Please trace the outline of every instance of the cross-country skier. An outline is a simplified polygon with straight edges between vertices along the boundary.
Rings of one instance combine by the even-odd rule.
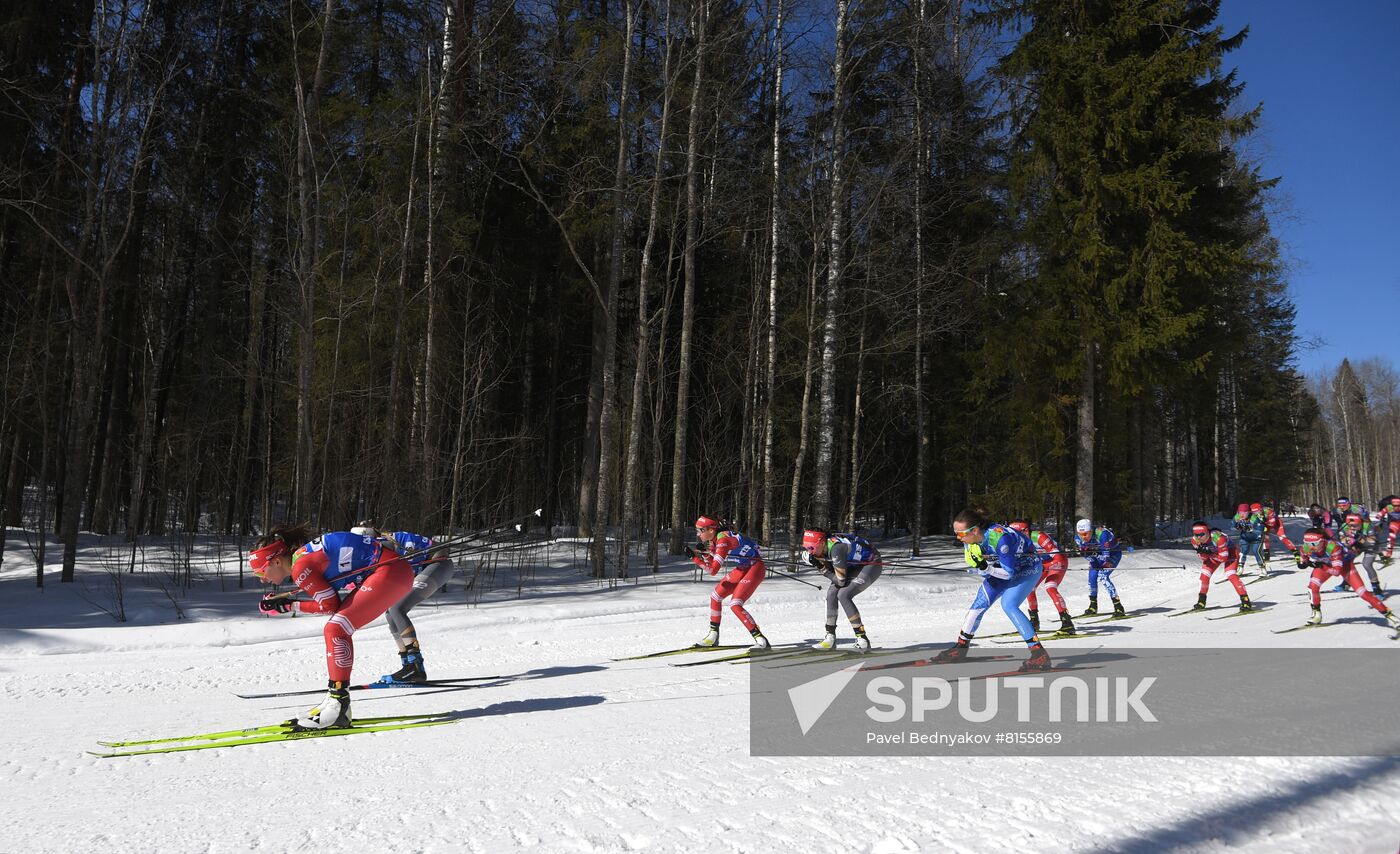
[[[1383,499],[1378,513],[1380,513],[1377,532],[1382,564],[1387,566],[1392,560],[1397,539],[1400,539],[1400,496],[1392,495]]]
[[[1192,528],[1192,545],[1202,559],[1198,600],[1194,607],[1197,610],[1205,610],[1210,582],[1214,571],[1223,567],[1225,577],[1230,581],[1240,598],[1240,612],[1251,611],[1253,607],[1237,572],[1240,556],[1239,550],[1226,534],[1202,521],[1195,521]]]
[[[1069,560],[1052,537],[1042,531],[1032,530],[1027,520],[1013,520],[1009,526],[1029,538],[1034,545],[1042,566],[1042,574],[1037,586],[1044,585],[1047,593],[1056,609],[1061,622],[1057,634],[1075,634],[1075,629],[1067,605],[1057,589],[1069,567]],[[1027,597],[1028,615],[1033,627],[1039,631],[1037,592],[1033,589]]]
[[[1264,575],[1268,572],[1262,554],[1262,548],[1265,527],[1262,513],[1253,512],[1248,503],[1240,503],[1233,518],[1233,525],[1239,537],[1240,569],[1250,555],[1254,556],[1258,568]]]
[[[711,576],[716,575],[728,560],[735,565],[716,586],[710,596],[710,628],[708,634],[699,642],[699,646],[718,646],[723,600],[729,596],[731,610],[753,637],[752,649],[761,650],[772,648],[755,621],[744,606],[752,597],[766,576],[766,569],[758,543],[733,530],[733,526],[702,515],[695,522],[700,548],[686,547],[686,553],[698,567],[708,571]]]
[[[880,576],[883,570],[878,551],[864,538],[848,533],[829,533],[821,529],[808,529],[803,532],[802,547],[810,564],[820,570],[831,582],[827,589],[825,635],[822,641],[813,645],[814,649],[830,650],[836,646],[837,610],[839,604],[852,626],[856,639],[856,648],[863,652],[869,650],[870,645],[862,619],[853,598],[868,589]]]
[[[1330,514],[1318,503],[1312,503],[1309,507],[1307,511],[1310,527],[1328,529],[1330,525]]]
[[[1393,628],[1400,629],[1400,618],[1364,587],[1354,567],[1354,556],[1341,544],[1328,538],[1321,529],[1311,528],[1304,534],[1303,545],[1298,558],[1300,567],[1314,567],[1309,582],[1313,612],[1307,622],[1311,626],[1322,622],[1320,588],[1328,576],[1339,576],[1349,583],[1359,596],[1380,613]]]
[[[1036,559],[1034,545],[1028,537],[1009,527],[992,523],[986,511],[967,509],[954,518],[953,534],[963,544],[973,572],[981,575],[983,579],[967,615],[955,646],[940,653],[934,660],[943,662],[963,660],[985,613],[999,600],[1005,613],[1026,643],[1032,654],[1020,669],[1024,671],[1048,670],[1052,663],[1029,620],[1019,608],[1039,581],[1041,573],[1040,561]]]
[[[1326,522],[1330,534],[1334,537],[1345,521],[1345,516],[1354,509],[1351,500],[1345,496],[1337,497],[1334,507],[1328,515]],[[1360,508],[1354,508],[1359,512],[1365,512]]]
[[[1290,554],[1296,553],[1297,548],[1286,535],[1281,515],[1276,510],[1272,504],[1263,505],[1261,509],[1267,534],[1271,534],[1277,539],[1281,541]],[[1264,551],[1267,563],[1268,547],[1268,539],[1267,535],[1264,539]]]
[[[1344,518],[1344,523],[1337,533],[1336,541],[1352,554],[1361,557],[1364,568],[1371,584],[1371,590],[1378,597],[1385,597],[1374,565],[1379,551],[1377,534],[1370,521],[1357,512],[1351,512]],[[1347,589],[1341,586],[1336,589]]]
[[[432,538],[406,531],[382,533],[369,521],[362,521],[358,526],[351,529],[353,533],[387,538],[385,544],[406,557],[414,573],[412,587],[404,598],[386,611],[385,618],[401,659],[401,669],[392,674],[382,677],[382,681],[419,683],[427,681],[425,663],[415,627],[407,614],[410,610],[436,593],[449,581],[456,569],[450,557],[431,555]]]
[[[294,600],[296,591],[264,596],[259,606],[262,611],[284,613],[295,609],[303,613],[331,614],[323,631],[330,688],[324,700],[296,722],[298,727],[312,729],[348,726],[352,723],[348,686],[354,661],[353,632],[377,618],[404,596],[412,586],[413,574],[408,562],[384,546],[380,538],[336,531],[311,539],[311,529],[305,525],[277,525],[255,542],[249,564],[255,575],[269,583],[280,583],[290,578],[310,599]],[[341,594],[350,583],[356,584],[354,591]]]
[[[1122,550],[1114,532],[1106,526],[1095,527],[1088,518],[1077,521],[1074,543],[1079,553],[1088,558],[1090,595],[1088,607],[1081,616],[1092,616],[1098,614],[1097,600],[1100,575],[1112,601],[1115,616],[1125,616],[1126,612],[1110,576],[1122,559]]]

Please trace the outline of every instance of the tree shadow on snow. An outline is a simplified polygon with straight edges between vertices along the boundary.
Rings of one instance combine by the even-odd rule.
[[[1371,784],[1400,771],[1400,757],[1368,757],[1352,766],[1317,776],[1298,779],[1281,787],[1241,802],[1224,805],[1212,811],[1197,814],[1183,823],[1146,832],[1124,841],[1093,850],[1093,854],[1155,854],[1208,843],[1229,847],[1259,840],[1258,831],[1282,815],[1292,814],[1305,805],[1328,799]]]

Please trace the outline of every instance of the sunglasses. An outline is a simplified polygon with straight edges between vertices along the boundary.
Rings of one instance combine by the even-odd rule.
[[[970,528],[960,531],[956,529],[953,530],[954,536],[960,538],[966,535],[975,533],[980,529],[973,527],[975,528]]]

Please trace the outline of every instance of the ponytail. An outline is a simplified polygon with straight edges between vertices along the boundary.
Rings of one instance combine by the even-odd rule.
[[[963,524],[966,529],[974,528],[986,529],[992,522],[990,513],[985,508],[978,507],[964,509],[954,518],[953,522]]]
[[[279,541],[285,544],[290,553],[304,545],[312,539],[314,532],[310,524],[305,522],[297,524],[283,523],[272,526],[267,533],[258,538],[254,544],[254,548],[262,548]]]

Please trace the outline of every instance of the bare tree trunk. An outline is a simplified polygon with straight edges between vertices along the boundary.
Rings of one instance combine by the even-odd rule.
[[[815,370],[816,352],[816,333],[815,320],[817,289],[817,273],[813,268],[809,277],[808,316],[808,334],[804,372],[804,381],[799,428],[799,443],[794,459],[790,490],[788,527],[789,537],[789,556],[793,555],[799,543],[799,501],[804,463],[808,442],[810,419],[809,414]],[[812,262],[815,268],[817,261],[814,253]],[[825,520],[817,524],[826,524]]]
[[[312,386],[314,377],[316,276],[319,263],[320,178],[315,161],[312,123],[318,119],[320,95],[325,85],[326,65],[336,0],[325,0],[320,44],[316,66],[310,90],[306,92],[296,60],[298,24],[295,20],[290,21],[293,37],[295,98],[297,111],[297,148],[295,178],[297,190],[299,231],[296,252],[296,272],[300,293],[300,352],[297,393],[297,434],[294,499],[292,505],[294,515],[304,517],[309,510],[314,454],[312,443]]]
[[[857,527],[857,512],[858,488],[860,473],[860,456],[859,447],[862,418],[863,371],[866,355],[865,345],[866,339],[866,330],[862,328],[859,339],[859,346],[857,360],[856,379],[851,431],[850,458],[849,501],[846,516],[846,530],[854,532]]]
[[[452,83],[455,54],[454,36],[456,5],[461,0],[449,0],[444,6],[442,56],[439,86],[430,123],[430,142],[428,150],[428,174],[426,194],[425,255],[423,286],[426,302],[422,380],[423,391],[421,433],[416,437],[421,444],[420,455],[424,488],[430,501],[428,507],[420,508],[424,525],[436,525],[442,517],[439,506],[441,491],[436,488],[438,469],[437,443],[438,439],[435,381],[438,341],[436,330],[438,293],[436,288],[434,246],[437,204],[437,186],[443,183],[442,144],[448,121],[449,91]]]
[[[1081,372],[1078,407],[1075,505],[1075,513],[1078,518],[1094,519],[1095,437],[1095,346],[1091,341],[1083,345],[1084,362]]]
[[[651,316],[648,304],[654,268],[653,255],[658,227],[672,91],[670,75],[671,57],[670,3],[666,2],[663,13],[665,46],[662,70],[662,106],[651,186],[647,230],[641,256],[637,288],[637,326],[628,443],[626,455],[622,522],[619,555],[619,572],[622,577],[628,577],[628,542],[635,529],[637,508],[637,496],[641,475],[641,449],[645,407],[645,397],[650,355]]]
[[[687,148],[686,204],[686,227],[684,257],[685,282],[682,303],[682,324],[680,345],[673,454],[670,554],[680,554],[682,545],[682,514],[684,510],[689,417],[688,413],[696,276],[695,255],[699,238],[698,159],[702,86],[705,54],[705,38],[710,0],[701,0],[697,12],[695,73],[692,87]]]
[[[773,450],[775,430],[775,414],[777,346],[779,264],[779,248],[781,221],[781,126],[783,114],[783,72],[785,53],[783,38],[783,0],[777,0],[773,43],[774,64],[773,97],[773,126],[771,156],[770,243],[767,330],[767,361],[765,377],[766,398],[764,404],[763,431],[761,538],[764,545],[771,546],[773,536],[772,521],[774,477],[773,464]]]
[[[599,428],[598,498],[592,559],[594,577],[604,577],[606,562],[606,531],[613,498],[617,455],[618,396],[617,357],[617,331],[618,297],[625,258],[626,198],[625,185],[628,179],[627,146],[630,130],[627,114],[630,94],[635,14],[631,0],[626,0],[622,71],[618,99],[617,149],[612,193],[613,215],[607,295],[603,374],[603,394]]]
[[[929,443],[924,394],[924,325],[923,306],[925,266],[924,251],[924,199],[928,149],[925,134],[923,84],[923,53],[927,42],[926,23],[926,0],[919,0],[914,53],[914,141],[915,149],[914,212],[915,274],[914,292],[915,306],[915,333],[913,353],[916,460],[913,511],[910,524],[911,556],[920,556],[921,550],[922,524],[926,505],[925,484],[927,480]]]
[[[828,263],[821,363],[822,367],[817,450],[813,493],[814,513],[818,519],[830,520],[832,508],[832,472],[836,443],[836,400],[837,324],[840,301],[843,257],[844,169],[844,124],[847,27],[850,0],[837,0],[837,17],[835,31],[835,56],[833,66],[833,96],[830,171],[829,238]]]

